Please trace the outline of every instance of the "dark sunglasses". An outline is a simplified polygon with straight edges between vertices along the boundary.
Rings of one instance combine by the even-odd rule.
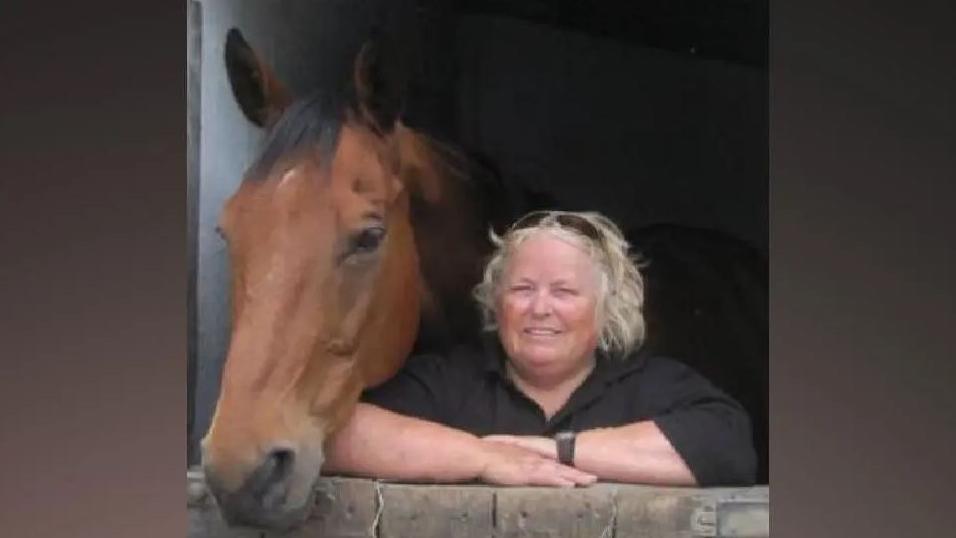
[[[596,242],[603,243],[603,234],[591,222],[584,218],[574,214],[557,212],[542,210],[538,210],[527,214],[519,219],[511,226],[510,231],[514,231],[537,226],[548,217],[562,227],[570,229]]]

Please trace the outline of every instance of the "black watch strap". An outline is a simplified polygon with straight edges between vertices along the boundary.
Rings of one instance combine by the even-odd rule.
[[[559,462],[565,465],[573,466],[576,436],[575,432],[569,431],[564,431],[556,434],[554,437],[555,443],[556,441],[557,453]]]

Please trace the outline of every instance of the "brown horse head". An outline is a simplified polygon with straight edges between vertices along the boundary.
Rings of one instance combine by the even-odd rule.
[[[395,101],[382,97],[373,49],[366,47],[356,60],[353,90],[340,100],[319,93],[293,100],[269,69],[261,63],[236,29],[231,31],[224,50],[232,88],[245,117],[270,131],[261,154],[221,212],[220,230],[228,245],[232,276],[232,331],[214,417],[202,445],[205,476],[228,522],[269,527],[286,527],[299,521],[311,507],[313,486],[321,471],[324,440],[348,418],[363,388],[380,383],[394,374],[411,350],[417,334],[424,288],[411,218],[409,186],[401,173],[411,160],[401,157],[413,146],[401,139],[412,135],[396,121]]]

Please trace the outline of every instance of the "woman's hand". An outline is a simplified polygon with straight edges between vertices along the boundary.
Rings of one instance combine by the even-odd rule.
[[[556,461],[558,460],[557,449],[556,443],[552,438],[537,436],[494,435],[489,435],[482,438],[483,440],[512,445],[534,452],[543,457]]]
[[[486,460],[479,478],[483,481],[491,484],[516,486],[521,485],[554,486],[565,487],[584,486],[592,484],[598,480],[596,476],[562,464],[534,450],[521,446],[512,440],[521,438],[509,436],[490,436],[482,439],[485,450]],[[502,442],[496,439],[502,437]]]
[[[695,477],[653,421],[644,421],[620,427],[592,429],[578,433],[576,443],[573,468],[601,479],[617,481],[669,485],[696,485]],[[537,436],[491,435],[480,438],[484,442],[492,442],[519,448],[557,463],[557,444],[552,438]]]

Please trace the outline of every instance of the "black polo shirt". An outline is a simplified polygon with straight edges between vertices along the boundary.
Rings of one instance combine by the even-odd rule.
[[[614,427],[645,420],[653,420],[684,460],[701,486],[748,485],[755,481],[756,464],[749,419],[740,405],[686,365],[674,360],[638,352],[625,359],[613,358],[598,353],[595,368],[562,408],[549,421],[540,406],[520,391],[506,375],[503,350],[494,335],[488,334],[483,345],[475,348],[459,347],[446,356],[422,355],[410,358],[404,368],[388,382],[363,394],[362,400],[399,413],[439,423],[478,435],[501,434],[551,436],[562,430],[582,431],[602,427]]]

